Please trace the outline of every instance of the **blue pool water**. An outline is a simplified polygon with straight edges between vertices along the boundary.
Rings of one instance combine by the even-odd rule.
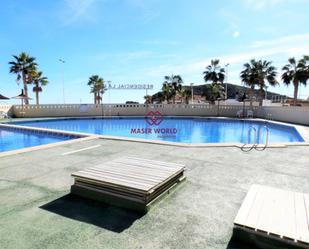
[[[23,130],[16,130],[6,129],[0,128],[0,152],[9,151],[19,149],[40,145],[63,141],[67,140],[72,139],[72,137],[64,136],[59,136],[47,134],[40,133],[36,133]]]
[[[105,135],[110,135],[124,137],[148,139],[187,143],[226,143],[233,142],[248,143],[248,130],[252,126],[256,128],[258,136],[257,143],[264,143],[266,135],[265,122],[253,121],[245,121],[229,119],[171,118],[165,118],[158,126],[148,124],[144,118],[123,118],[101,119],[67,119],[21,122],[15,124],[28,126],[54,129]],[[271,123],[266,123],[269,130],[269,142],[300,142],[304,141],[295,128],[291,126],[282,125]],[[253,132],[251,132],[249,142],[253,144]]]

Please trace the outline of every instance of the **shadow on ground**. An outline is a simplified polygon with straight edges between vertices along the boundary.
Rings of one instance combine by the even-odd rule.
[[[232,237],[228,244],[226,249],[257,249],[257,248],[251,245],[248,245],[241,242],[237,240],[233,237]]]
[[[132,225],[135,221],[143,216],[143,214],[128,210],[112,206],[99,202],[92,200],[69,194],[64,196],[46,204],[40,207],[42,209],[47,211],[52,212],[65,217],[94,225],[111,231],[119,233],[128,228]]]

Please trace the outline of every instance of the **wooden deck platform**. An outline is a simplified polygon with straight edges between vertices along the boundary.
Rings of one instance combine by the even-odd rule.
[[[244,200],[234,221],[234,234],[239,238],[251,243],[253,243],[263,248],[309,248],[309,194],[293,192],[265,186],[257,185],[252,185]]]
[[[106,202],[115,205],[123,207],[147,212],[152,203],[166,193],[180,182],[185,179],[184,172],[184,165],[131,157],[126,157],[103,163],[71,174],[76,179],[70,190],[74,194],[89,198]]]

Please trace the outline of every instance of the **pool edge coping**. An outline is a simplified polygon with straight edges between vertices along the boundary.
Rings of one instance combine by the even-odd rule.
[[[91,140],[98,139],[98,136],[92,134],[88,134],[82,133],[58,130],[40,128],[32,127],[21,126],[9,124],[9,125],[2,123],[0,123],[0,128],[2,127],[8,129],[15,129],[31,131],[39,131],[43,133],[52,133],[60,135],[74,136],[78,138],[63,141],[55,142],[50,143],[41,145],[33,146],[19,149],[1,152],[0,153],[0,158],[13,155],[20,154],[28,152],[35,151],[43,149],[46,149],[58,146],[74,143]]]
[[[102,139],[120,141],[135,142],[161,145],[181,147],[188,148],[200,148],[223,147],[233,147],[240,148],[244,145],[240,143],[198,143],[192,144],[177,142],[173,142],[157,140],[151,140],[140,138],[135,138],[123,137],[108,135],[102,135],[87,133],[68,131],[35,127],[17,125],[15,124],[10,124],[10,122],[4,122],[0,123],[0,127],[18,129],[32,131],[39,131],[47,133],[53,133],[67,135],[79,136],[80,138],[70,140],[35,146],[4,152],[0,152],[0,158],[6,156],[24,153],[59,146],[76,142],[84,141],[101,138]],[[239,120],[243,121],[246,120],[251,121],[268,122],[281,125],[290,126],[296,129],[299,134],[304,140],[304,142],[283,142],[271,143],[267,145],[267,148],[283,148],[289,146],[309,146],[309,127],[304,126],[296,124],[280,122],[280,121],[267,120],[258,118],[249,118],[243,119],[239,118],[219,117],[210,117],[190,116],[186,116],[186,118],[209,119],[224,119]],[[166,116],[173,118],[181,118],[181,116]],[[124,117],[141,117],[139,116],[121,116]],[[80,117],[72,117],[72,119],[77,119]],[[41,120],[39,119],[33,119],[30,121]],[[54,120],[54,118],[50,118],[50,120]],[[61,118],[64,119],[71,119],[69,118]]]

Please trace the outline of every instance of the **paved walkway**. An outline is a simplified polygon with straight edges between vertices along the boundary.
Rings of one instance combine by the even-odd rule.
[[[215,248],[243,248],[236,243],[230,242],[233,221],[243,199],[251,184],[264,184],[285,189],[309,193],[308,147],[273,148],[262,152],[253,151],[247,154],[236,148],[187,148],[128,142],[103,140],[99,139],[77,143],[1,158],[0,167],[0,248],[39,248],[71,248],[123,248],[127,249],[188,248],[196,249]],[[143,216],[125,210],[78,198],[68,195],[72,180],[70,173],[97,163],[122,156],[129,155],[145,158],[187,164],[187,181],[178,190],[156,205],[147,215]],[[91,146],[90,150],[79,150]],[[76,150],[76,153],[68,153]]]

